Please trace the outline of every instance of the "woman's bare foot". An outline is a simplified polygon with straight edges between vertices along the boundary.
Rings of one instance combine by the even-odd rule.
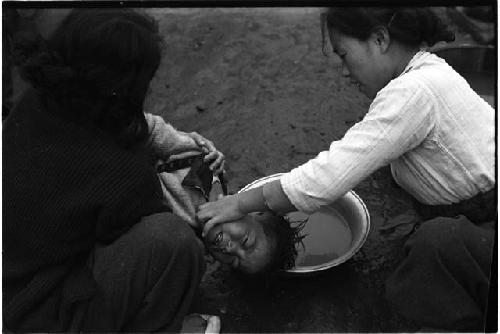
[[[193,314],[188,315],[184,318],[181,330],[181,333],[196,333],[215,334],[219,334],[221,325],[220,318],[217,316],[193,313]]]

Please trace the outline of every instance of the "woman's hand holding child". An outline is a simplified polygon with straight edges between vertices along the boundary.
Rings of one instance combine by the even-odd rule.
[[[225,158],[224,154],[218,150],[216,148],[213,142],[207,139],[198,133],[196,132],[191,132],[186,134],[193,139],[206,155],[203,160],[210,163],[211,161],[210,168],[214,173],[216,175],[220,174],[224,172]]]
[[[238,202],[238,197],[233,195],[229,195],[222,198],[214,202],[208,202],[199,206],[197,214],[197,220],[204,223],[203,231],[202,235],[205,236],[208,231],[214,226],[221,223],[226,222],[237,220],[242,218],[245,214],[241,212]]]

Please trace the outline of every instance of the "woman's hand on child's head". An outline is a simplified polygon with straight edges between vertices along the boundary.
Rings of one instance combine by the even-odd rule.
[[[203,231],[202,235],[205,236],[210,229],[214,226],[222,223],[236,220],[240,219],[245,215],[239,210],[238,200],[237,196],[233,195],[229,195],[221,198],[214,202],[208,202],[199,206],[197,214],[197,220],[204,224]]]
[[[225,158],[224,154],[218,150],[216,148],[213,142],[205,138],[197,132],[191,132],[187,134],[196,142],[196,143],[202,150],[206,154],[203,161],[210,162],[210,169],[217,175],[224,172]]]

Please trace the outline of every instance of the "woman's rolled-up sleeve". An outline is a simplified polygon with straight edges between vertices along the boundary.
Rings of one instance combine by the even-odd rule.
[[[156,155],[165,159],[171,155],[192,150],[198,150],[198,146],[192,138],[184,132],[176,129],[170,124],[165,122],[161,116],[154,115],[149,113],[145,113],[145,118],[148,125],[149,136],[148,143]]]
[[[348,130],[342,139],[331,143],[328,151],[321,152],[313,159],[283,175],[281,182],[282,188],[294,206],[301,211],[310,213],[322,206],[327,205],[346,193],[377,169],[389,163],[403,154],[417,146],[426,138],[433,129],[435,120],[431,95],[417,81],[403,84],[393,81],[380,91],[372,103],[369,110],[364,119]]]

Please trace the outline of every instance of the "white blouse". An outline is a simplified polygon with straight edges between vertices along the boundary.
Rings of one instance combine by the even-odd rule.
[[[468,83],[440,57],[421,50],[414,56],[400,76],[394,79],[378,92],[363,120],[349,129],[341,140],[332,142],[328,151],[321,152],[313,159],[283,175],[281,182],[284,191],[296,208],[305,212],[311,212],[334,201],[382,166],[389,164],[396,182],[422,203],[434,205],[455,203],[491,189],[495,186],[495,110],[471,89]]]

